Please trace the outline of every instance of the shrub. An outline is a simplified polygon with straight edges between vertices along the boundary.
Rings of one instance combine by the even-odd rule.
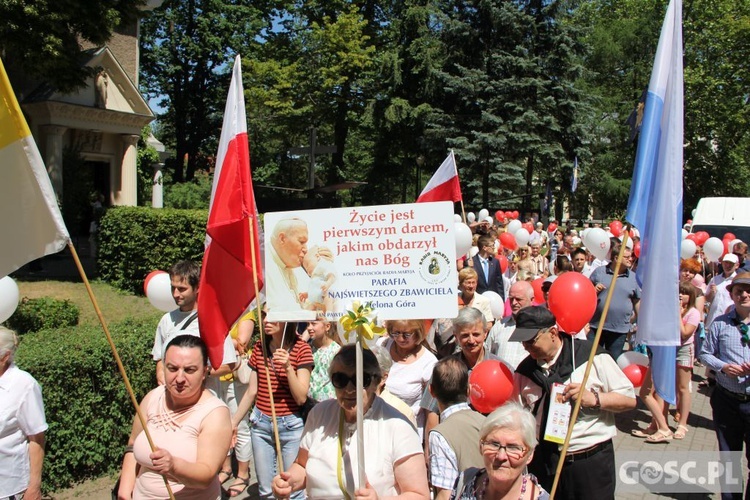
[[[142,286],[144,279],[149,272],[159,269],[166,270],[177,261],[185,259],[201,261],[204,247],[207,210],[156,209],[147,207],[115,207],[107,211],[101,221],[97,259],[99,277],[113,286],[126,291],[143,294]]]
[[[8,326],[14,330],[20,335],[45,329],[50,329],[73,326],[77,326],[80,313],[79,308],[68,300],[60,300],[48,297],[32,299],[24,297],[15,312],[7,321]]]
[[[42,386],[46,417],[49,427],[46,435],[47,443],[42,488],[47,492],[68,487],[72,484],[113,472],[120,467],[123,449],[130,433],[134,410],[101,327],[87,327],[39,331],[23,336],[15,359],[19,367],[31,373]],[[154,364],[150,355],[158,316],[154,315],[144,319],[135,320],[129,319],[111,326],[112,336],[135,393],[139,401],[155,384]]]
[[[165,185],[164,202],[165,207],[184,209],[208,209],[212,187],[212,177],[207,172],[197,171],[193,180],[179,183],[173,183]]]

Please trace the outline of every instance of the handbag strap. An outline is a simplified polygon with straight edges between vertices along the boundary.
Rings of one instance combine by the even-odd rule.
[[[184,321],[183,325],[180,329],[180,331],[184,331],[197,317],[198,313],[196,311]]]

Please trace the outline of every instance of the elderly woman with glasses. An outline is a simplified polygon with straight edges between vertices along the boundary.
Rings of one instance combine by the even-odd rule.
[[[451,498],[465,500],[481,499],[508,500],[548,499],[549,495],[538,483],[533,475],[524,473],[525,468],[532,460],[537,443],[536,432],[536,422],[532,414],[517,403],[509,402],[497,409],[487,417],[480,431],[479,447],[484,461],[485,468],[469,468],[459,476]]]
[[[354,345],[346,345],[336,354],[330,366],[330,376],[337,398],[321,402],[312,409],[306,422],[297,458],[293,465],[273,479],[273,493],[278,498],[287,498],[295,491],[305,489],[308,499],[333,498],[369,498],[388,497],[426,500],[430,498],[423,450],[415,429],[404,416],[375,394],[382,375],[375,354],[368,350],[363,351],[363,387],[364,441],[367,452],[364,458],[366,482],[364,486],[356,484],[358,461],[357,449],[355,367],[356,352]]]

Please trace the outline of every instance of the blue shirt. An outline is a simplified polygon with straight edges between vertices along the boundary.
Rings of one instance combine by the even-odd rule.
[[[734,306],[729,313],[717,317],[708,328],[705,339],[701,347],[700,358],[703,363],[716,371],[716,380],[719,385],[728,391],[741,394],[750,394],[750,376],[733,377],[720,372],[726,364],[740,364],[750,362],[750,345],[743,345],[741,340],[742,336],[737,325],[739,321]]]
[[[641,291],[636,281],[635,273],[626,268],[625,273],[618,275],[614,292],[607,315],[603,330],[624,334],[628,333],[631,329],[631,320],[634,310],[634,303],[639,301],[641,297]],[[596,310],[590,323],[592,329],[597,329],[614,273],[610,265],[597,267],[591,274],[590,279],[594,286],[601,282],[606,287],[598,293]]]

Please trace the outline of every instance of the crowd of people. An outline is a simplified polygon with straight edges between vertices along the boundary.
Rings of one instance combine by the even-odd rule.
[[[626,351],[645,348],[634,343],[641,292],[635,277],[637,235],[622,250],[622,263],[615,281],[616,259],[624,243],[612,234],[608,259],[596,259],[584,246],[576,230],[536,224],[528,245],[510,249],[499,244],[502,225],[474,224],[476,250],[458,261],[457,318],[385,321],[386,334],[364,352],[362,408],[357,408],[354,346],[344,344],[336,326],[323,318],[306,323],[270,321],[269,304],[253,304],[228,334],[221,367],[210,369],[196,314],[200,266],[185,260],[169,269],[176,310],[164,315],[158,325],[152,353],[157,386],[140,402],[146,423],[135,417],[116,492],[118,499],[168,498],[170,489],[177,498],[212,499],[242,495],[250,483],[252,461],[260,498],[352,498],[525,499],[548,498],[560,459],[563,463],[556,498],[615,498],[614,414],[636,408],[636,389],[615,361]],[[695,368],[705,364],[708,384],[716,385],[711,400],[720,450],[742,450],[750,429],[750,275],[746,244],[737,241],[719,263],[707,262],[699,248],[695,256],[680,262],[680,346],[675,353],[677,400],[674,432],[669,426],[669,406],[655,393],[648,373],[638,394],[652,415],[652,423],[632,434],[654,444],[687,437],[691,398],[690,381]],[[23,448],[24,469],[8,474],[0,453],[0,498],[39,498],[45,425],[39,385],[12,363],[17,342],[13,333],[0,327],[0,391],[8,391],[21,416],[0,425],[13,439],[0,436],[0,448]],[[591,281],[598,298],[593,318],[581,331],[564,332],[545,303],[551,285],[563,273],[580,273]],[[484,361],[504,363],[514,375],[510,400],[484,415],[470,404],[469,376]],[[560,453],[567,422],[560,408],[578,400],[582,404],[564,457]],[[290,269],[299,267],[307,254],[306,243],[297,237],[298,262],[279,261]],[[358,479],[360,458],[356,443],[365,440],[364,485]],[[590,377],[581,384],[591,350],[596,350]],[[606,294],[614,286],[607,318],[601,323]],[[358,409],[364,416],[363,437],[355,426]],[[603,333],[597,346],[591,340],[597,328]]]

